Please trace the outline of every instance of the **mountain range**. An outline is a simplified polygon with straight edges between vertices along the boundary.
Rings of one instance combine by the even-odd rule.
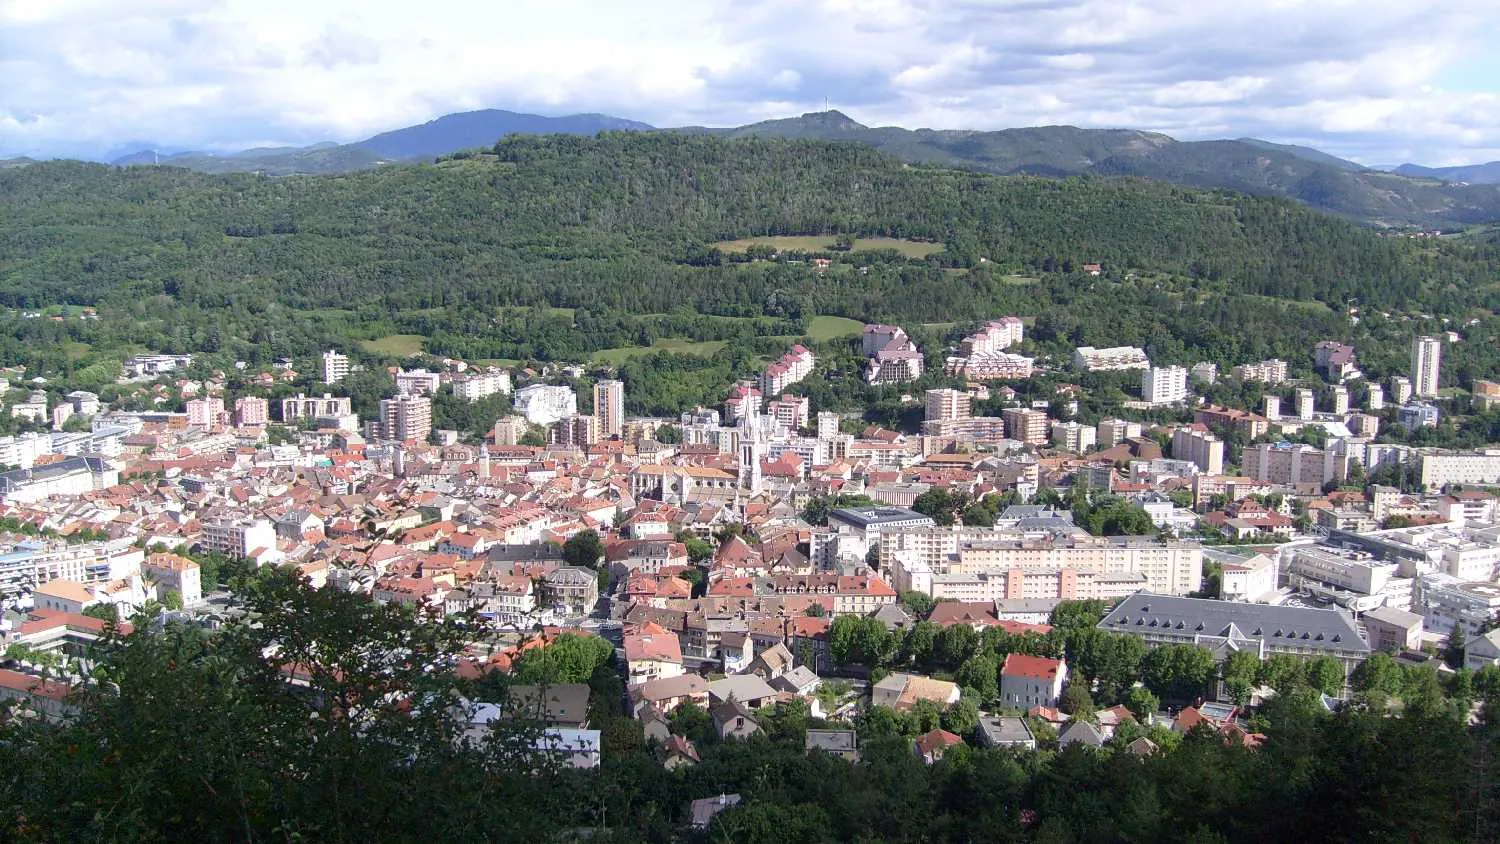
[[[492,109],[447,115],[426,123],[386,132],[354,143],[253,149],[232,153],[138,151],[112,159],[115,165],[166,165],[213,173],[250,172],[275,175],[339,173],[433,158],[490,145],[507,134],[592,134],[617,130],[850,141],[867,144],[908,162],[969,169],[1004,175],[1140,177],[1190,186],[1290,198],[1316,208],[1377,225],[1457,226],[1500,221],[1500,162],[1466,167],[1429,168],[1408,164],[1389,172],[1365,167],[1309,147],[1274,143],[1258,139],[1179,141],[1160,133],[1123,129],[1083,129],[1066,125],[988,131],[911,129],[865,126],[834,110],[728,128],[688,127],[662,130],[640,122],[595,113],[550,117]]]

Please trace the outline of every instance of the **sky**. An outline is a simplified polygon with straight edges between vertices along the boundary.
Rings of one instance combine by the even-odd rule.
[[[1464,164],[1500,159],[1500,6],[1489,0],[969,0],[422,0],[0,0],[0,156],[104,156],[140,148],[229,150],[257,146],[352,141],[456,111],[495,107],[553,115],[595,111],[660,125],[736,125],[834,107],[864,124],[957,129],[992,129],[1051,124],[1153,130],[1186,140],[1249,136],[1308,145],[1367,164]]]

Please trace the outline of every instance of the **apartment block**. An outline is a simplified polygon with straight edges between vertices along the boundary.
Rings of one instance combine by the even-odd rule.
[[[1188,370],[1182,366],[1151,367],[1142,371],[1142,395],[1145,402],[1152,405],[1164,405],[1184,402],[1188,395]]]
[[[1083,371],[1112,371],[1137,369],[1144,370],[1150,368],[1150,363],[1144,351],[1136,347],[1123,347],[1097,348],[1090,346],[1083,346],[1076,349],[1073,356],[1073,368]]]
[[[380,437],[389,440],[426,442],[432,432],[432,402],[430,397],[423,395],[399,394],[395,397],[380,401]]]
[[[617,380],[603,380],[596,383],[593,388],[593,415],[597,422],[597,434],[599,438],[604,439],[621,436],[624,425],[624,383]]]
[[[333,350],[327,350],[321,355],[322,373],[322,381],[329,385],[338,383],[346,377],[350,370],[350,362],[348,357]]]
[[[1204,474],[1215,475],[1223,474],[1224,442],[1204,425],[1195,423],[1194,425],[1178,429],[1174,433],[1172,441],[1172,456],[1176,459],[1190,461]]]
[[[1043,411],[1027,408],[1006,408],[1001,412],[1007,434],[1011,438],[1028,444],[1037,445],[1047,444],[1049,437],[1048,416]]]

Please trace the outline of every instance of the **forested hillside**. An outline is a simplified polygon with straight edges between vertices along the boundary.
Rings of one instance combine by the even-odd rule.
[[[1038,342],[1141,343],[1168,361],[1189,354],[1212,360],[1304,355],[1309,340],[1368,332],[1342,317],[1348,306],[1462,318],[1486,316],[1500,298],[1500,250],[1492,244],[1387,238],[1287,201],[1188,189],[1135,179],[1003,177],[908,165],[858,144],[615,132],[597,137],[509,137],[490,152],[424,165],[320,177],[209,176],[170,168],[117,169],[62,161],[0,171],[0,305],[17,310],[0,320],[0,361],[52,371],[107,373],[130,350],[192,351],[258,363],[388,335],[419,336],[430,353],[501,359],[580,359],[602,349],[646,345],[665,337],[731,342],[725,375],[803,333],[815,313],[916,324],[959,325],[1008,312],[1039,318]],[[733,238],[819,234],[893,237],[942,244],[923,259],[888,252],[830,252],[834,265],[821,273],[795,255],[754,261],[712,247]],[[102,318],[93,322],[22,319],[20,312],[61,304],[98,307]],[[1079,272],[1087,261],[1105,265],[1102,279]]]

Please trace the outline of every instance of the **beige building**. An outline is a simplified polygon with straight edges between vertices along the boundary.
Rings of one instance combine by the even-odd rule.
[[[1025,408],[1007,408],[1002,411],[1002,417],[1009,438],[1033,445],[1041,445],[1049,442],[1048,415],[1040,410]]]
[[[410,441],[427,442],[432,430],[432,402],[429,396],[403,393],[391,398],[380,401],[380,436],[384,439],[405,442]]]
[[[949,388],[927,390],[925,396],[925,421],[932,422],[950,421],[968,418],[971,414],[971,398],[967,392]]]
[[[598,437],[604,439],[622,436],[624,424],[624,383],[617,380],[604,380],[596,383],[593,388],[593,415],[597,422]]]

